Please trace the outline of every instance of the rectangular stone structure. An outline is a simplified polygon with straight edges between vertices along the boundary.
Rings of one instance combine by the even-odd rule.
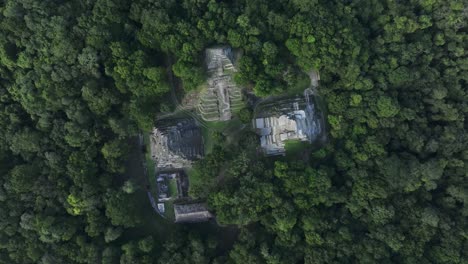
[[[192,203],[188,204],[174,204],[175,222],[178,223],[191,223],[202,222],[210,220],[213,216],[207,209],[205,205],[201,203]]]
[[[264,153],[269,156],[276,155],[285,155],[285,148],[286,142],[290,140],[307,141],[311,142],[316,139],[317,135],[321,133],[322,128],[317,116],[314,105],[310,99],[307,93],[304,98],[299,97],[279,99],[278,101],[259,107],[261,109],[257,115],[251,122],[256,132],[260,137],[260,145]]]
[[[200,159],[204,156],[204,148],[202,134],[201,130],[193,119],[174,119],[159,122],[154,128],[150,136],[151,154],[156,163],[156,167],[159,169],[178,169],[192,166],[193,161]]]

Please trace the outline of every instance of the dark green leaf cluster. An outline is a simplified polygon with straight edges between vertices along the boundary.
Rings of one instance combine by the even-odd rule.
[[[40,0],[2,0],[0,8],[0,263],[463,263],[467,263],[468,193],[466,166],[468,161],[466,126],[468,73],[467,3],[459,0],[440,1],[422,0],[399,1],[385,0],[348,1],[262,0],[217,1],[211,0],[76,0],[66,1]],[[170,87],[182,84],[185,90],[195,89],[204,82],[203,51],[207,46],[225,44],[241,50],[235,81],[260,96],[297,92],[307,86],[305,72],[314,69],[321,73],[319,90],[327,116],[329,141],[322,149],[307,149],[286,158],[263,158],[255,149],[256,137],[243,134],[238,144],[223,145],[223,134],[213,135],[218,147],[195,167],[195,174],[201,181],[190,190],[194,196],[204,197],[222,225],[238,225],[240,233],[232,247],[209,235],[157,221],[142,187],[143,170],[131,171],[130,160],[141,151],[134,139],[139,130],[149,131],[158,113],[170,110]],[[252,113],[242,109],[239,117],[246,124]]]

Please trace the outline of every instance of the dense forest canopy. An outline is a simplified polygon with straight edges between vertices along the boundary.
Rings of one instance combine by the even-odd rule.
[[[468,104],[468,3],[462,0],[368,0],[364,1],[284,0],[134,0],[0,0],[0,217],[0,263],[396,263],[466,263],[468,259],[468,137],[466,133]],[[259,157],[256,153],[256,138],[247,132],[238,145],[224,145],[221,137],[211,154],[194,167],[209,184],[192,189],[193,195],[206,199],[221,225],[237,225],[241,232],[232,247],[224,247],[218,237],[187,226],[173,226],[171,232],[146,228],[153,219],[144,216],[151,209],[143,191],[125,171],[125,161],[128,157],[130,138],[151,128],[156,116],[175,107],[169,103],[171,72],[182,81],[185,90],[193,90],[205,80],[202,57],[204,48],[216,44],[226,44],[242,50],[236,81],[260,96],[277,95],[300,86],[305,70],[318,69],[321,75],[319,93],[325,102],[329,129],[329,141],[322,149],[310,149],[300,155],[276,159]],[[223,184],[213,184],[221,171],[223,175]]]

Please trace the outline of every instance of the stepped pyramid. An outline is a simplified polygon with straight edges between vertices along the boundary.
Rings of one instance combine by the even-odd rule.
[[[221,47],[210,48],[205,51],[205,56],[208,75],[208,81],[207,79],[208,88],[201,93],[198,109],[202,117],[206,121],[224,121],[232,119],[232,111],[240,108],[243,106],[242,101],[241,89],[232,81],[232,74],[237,71],[233,63],[233,55],[230,47],[225,46]]]

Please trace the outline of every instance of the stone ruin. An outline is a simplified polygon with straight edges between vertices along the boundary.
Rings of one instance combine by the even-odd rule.
[[[207,221],[214,216],[209,212],[204,204],[200,203],[192,203],[188,204],[174,204],[175,222],[178,223],[191,223]]]
[[[176,119],[172,120],[163,121],[154,128],[150,136],[151,154],[156,163],[156,167],[159,169],[179,169],[192,166],[191,165],[194,161],[203,157],[204,153],[203,140],[201,130],[193,119]]]
[[[172,171],[163,171],[158,173],[156,177],[156,184],[158,192],[158,201],[161,202],[167,201],[184,197],[188,197],[188,180],[187,176],[183,170],[176,170]],[[176,186],[177,188],[176,193],[172,193],[169,189],[169,185],[171,181],[175,181]]]
[[[270,103],[260,104],[256,116],[252,121],[253,127],[260,138],[260,144],[263,151],[266,155],[285,155],[286,150],[285,147],[287,141],[293,140],[313,142],[319,139],[324,130],[323,118],[323,114],[316,109],[315,98],[316,92],[320,79],[320,73],[316,70],[312,70],[308,72],[311,83],[308,89],[304,90],[303,97],[298,97],[282,98]]]
[[[198,109],[202,117],[206,121],[226,121],[232,119],[232,112],[240,109],[243,107],[241,90],[233,81],[233,75],[236,71],[234,64],[234,56],[231,48],[226,46],[222,46],[220,47],[210,48],[206,49],[205,57],[208,76],[207,83],[207,87],[201,92],[198,107]]]
[[[285,146],[287,141],[291,140],[295,140],[313,142],[322,131],[322,126],[313,103],[309,100],[309,94],[305,92],[305,98],[295,98],[283,99],[262,107],[262,110],[253,121],[253,126],[256,132],[260,137],[260,144],[262,149],[266,155],[285,155]]]

